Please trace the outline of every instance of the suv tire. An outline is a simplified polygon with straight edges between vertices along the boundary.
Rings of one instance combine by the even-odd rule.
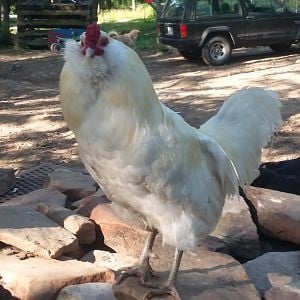
[[[291,44],[275,44],[273,45],[268,46],[274,51],[277,52],[283,52],[289,50],[291,46]]]
[[[202,49],[202,58],[206,64],[213,66],[216,66],[223,65],[230,57],[232,49],[230,41],[225,37],[223,36],[215,36],[213,37],[208,39],[205,43]]]
[[[199,50],[178,50],[178,51],[185,59],[190,60],[192,61],[197,60],[201,57],[201,50],[197,49]]]

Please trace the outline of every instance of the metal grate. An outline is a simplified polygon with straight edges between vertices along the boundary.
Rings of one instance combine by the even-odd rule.
[[[0,196],[0,204],[12,198],[26,194],[31,192],[35,190],[43,188],[43,185],[46,179],[48,174],[52,172],[61,166],[56,165],[52,163],[42,163],[27,170],[21,171],[16,177],[16,183],[13,189],[5,194]]]

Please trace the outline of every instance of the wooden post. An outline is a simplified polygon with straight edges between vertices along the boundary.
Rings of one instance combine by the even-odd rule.
[[[92,22],[96,21],[97,23],[98,17],[98,0],[93,0],[92,5],[91,16],[91,20]]]

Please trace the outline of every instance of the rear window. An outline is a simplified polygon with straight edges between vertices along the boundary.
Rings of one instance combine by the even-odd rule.
[[[224,15],[237,15],[241,13],[240,6],[238,0],[196,0],[195,16],[194,14],[195,18],[203,16]]]
[[[164,17],[171,18],[182,18],[185,10],[187,1],[183,0],[169,0],[165,3],[164,8],[163,13],[162,13]]]

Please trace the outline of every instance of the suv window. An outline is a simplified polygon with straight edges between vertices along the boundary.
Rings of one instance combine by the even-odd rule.
[[[168,0],[166,4],[163,13],[164,16],[168,18],[182,18],[184,10],[184,5],[185,1],[181,0]]]
[[[196,3],[196,17],[207,16],[211,16],[212,14],[212,7],[210,1],[211,0],[198,0]]]
[[[280,4],[273,0],[256,0],[255,3],[250,1],[245,1],[245,5],[250,16],[251,15],[258,15],[262,13],[264,14],[267,13],[281,13],[283,12],[283,8]]]
[[[237,0],[197,0],[196,3],[196,17],[210,16],[221,15],[235,15],[235,14],[239,15],[240,13],[240,6]]]

